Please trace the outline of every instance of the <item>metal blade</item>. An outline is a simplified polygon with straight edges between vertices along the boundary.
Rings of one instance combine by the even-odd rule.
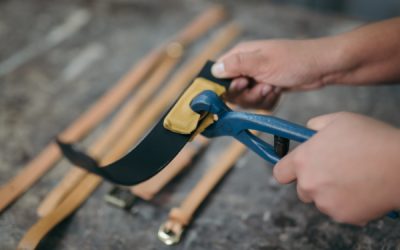
[[[153,176],[161,170],[176,156],[189,140],[192,135],[185,135],[172,132],[164,128],[163,121],[166,115],[165,114],[154,127],[140,143],[122,158],[106,166],[99,166],[90,156],[78,151],[71,145],[58,141],[57,142],[66,158],[74,164],[117,184],[124,185],[134,185],[147,179]],[[217,79],[212,76],[211,69],[213,62],[208,61],[200,72],[197,77],[202,77],[222,85],[228,88],[230,83],[229,79]]]

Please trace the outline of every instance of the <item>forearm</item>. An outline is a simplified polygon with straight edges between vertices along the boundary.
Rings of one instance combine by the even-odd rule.
[[[351,84],[358,85],[379,84],[400,82],[400,17],[368,25],[359,28],[353,31],[328,38],[321,39],[321,43],[326,43],[327,50],[331,49],[324,59],[327,69],[326,73],[323,77],[324,84]]]

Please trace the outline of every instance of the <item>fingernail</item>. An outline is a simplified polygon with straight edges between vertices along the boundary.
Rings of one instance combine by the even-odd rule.
[[[212,66],[211,70],[212,74],[216,77],[223,77],[225,72],[225,68],[223,63],[221,62],[217,63],[216,63]]]
[[[235,89],[236,87],[236,90],[240,91],[247,87],[248,81],[244,79],[240,79],[236,84]]]
[[[237,87],[237,81],[234,81],[230,84],[229,91],[235,91]]]
[[[261,95],[265,97],[271,90],[272,87],[270,85],[266,85],[262,88],[261,93]]]

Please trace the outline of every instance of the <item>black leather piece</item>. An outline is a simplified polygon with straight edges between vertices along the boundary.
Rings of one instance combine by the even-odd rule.
[[[163,121],[168,111],[166,113],[137,146],[120,159],[106,166],[99,166],[94,159],[84,153],[77,150],[71,145],[57,141],[65,157],[75,165],[85,169],[90,172],[98,175],[114,183],[122,185],[134,185],[148,179],[153,176],[161,170],[176,156],[189,140],[192,135],[185,135],[172,132],[164,128]],[[208,61],[202,69],[197,77],[202,77],[214,82],[222,85],[228,88],[231,80],[227,79],[218,79],[213,77],[211,73],[211,68],[214,62]]]

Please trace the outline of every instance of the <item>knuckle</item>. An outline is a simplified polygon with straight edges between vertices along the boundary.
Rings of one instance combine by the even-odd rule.
[[[245,58],[244,53],[237,53],[237,64],[238,66],[242,66],[244,64]]]
[[[240,68],[242,64],[243,57],[242,53],[234,53],[229,59],[228,57],[224,63],[226,68],[224,69],[229,72],[234,71],[238,71]]]
[[[309,203],[312,202],[312,198],[310,193],[306,190],[303,189],[299,184],[299,183],[298,181],[297,188],[297,193],[298,197],[301,201],[305,203]]]
[[[314,193],[317,188],[316,182],[311,179],[307,179],[302,176],[303,177],[299,177],[297,181],[298,188],[298,192],[299,191],[303,193],[310,193],[308,194]]]

